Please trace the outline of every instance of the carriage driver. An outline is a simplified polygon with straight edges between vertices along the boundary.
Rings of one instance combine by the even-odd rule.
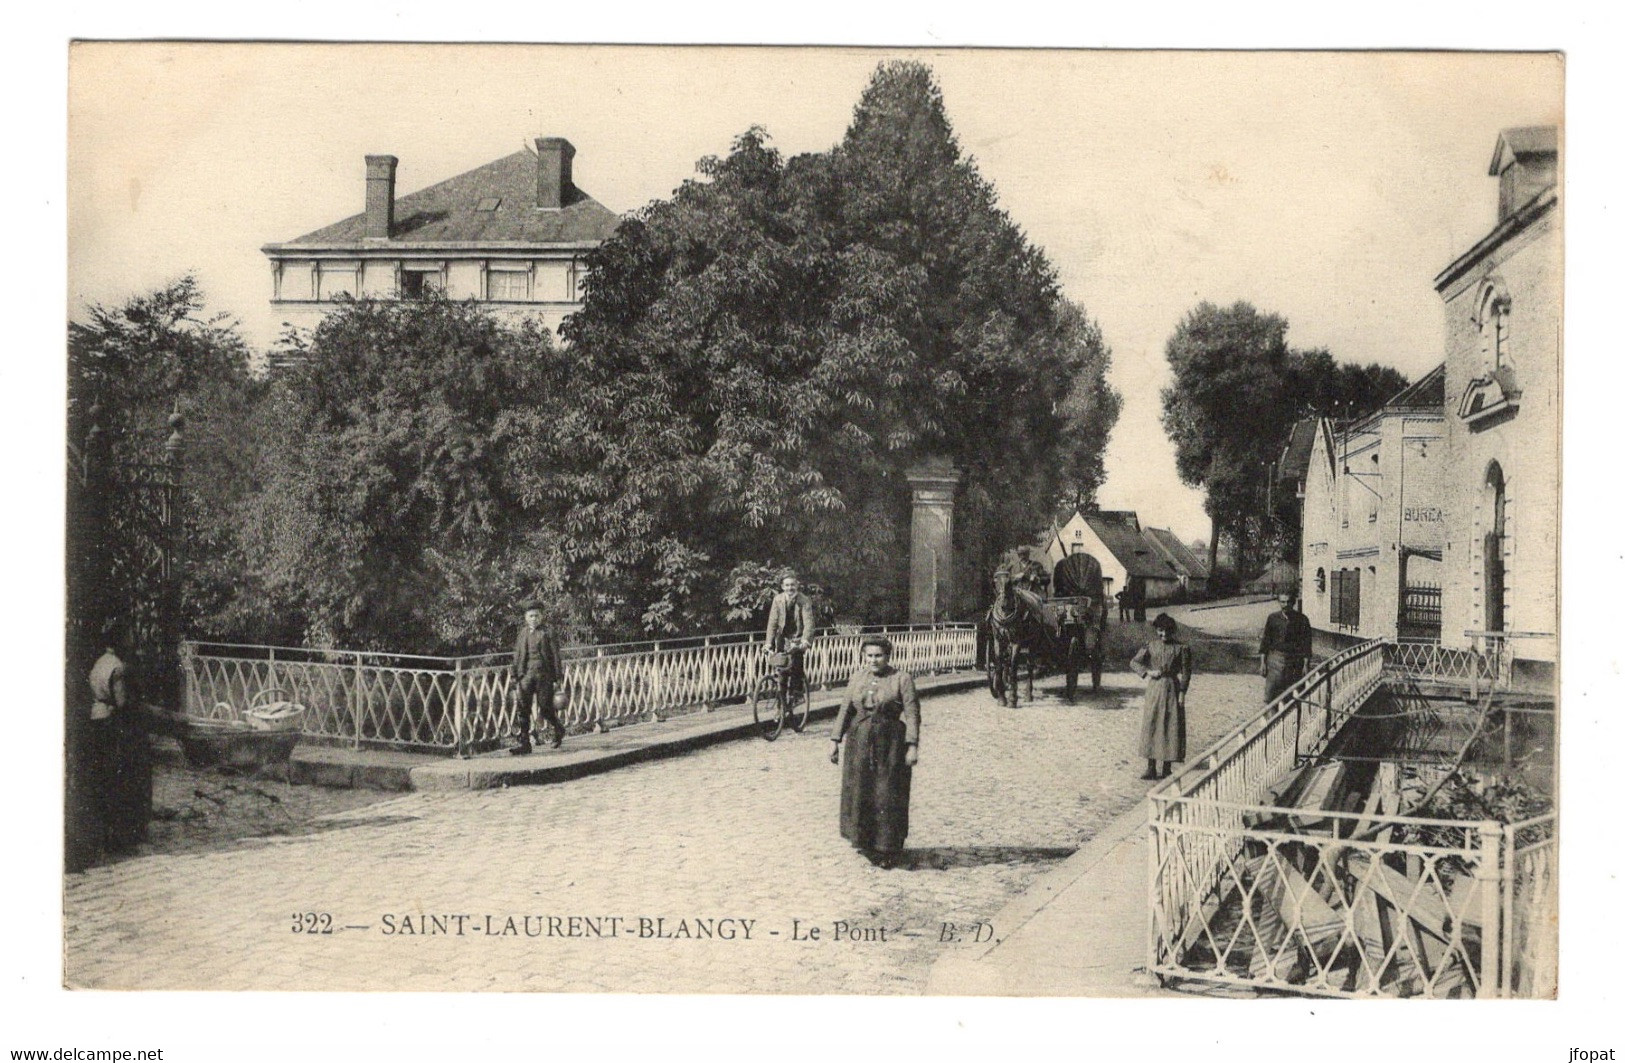
[[[788,652],[790,656],[790,670],[802,690],[806,689],[804,663],[805,653],[813,634],[813,608],[810,598],[800,590],[799,577],[793,572],[785,572],[780,581],[781,590],[772,600],[766,632],[767,648],[769,652]]]
[[[1048,587],[1049,577],[1042,564],[1031,557],[1031,547],[1024,545],[1017,548],[1017,559],[1010,569],[1012,586],[1019,588],[1024,588],[1041,597],[1045,596]]]

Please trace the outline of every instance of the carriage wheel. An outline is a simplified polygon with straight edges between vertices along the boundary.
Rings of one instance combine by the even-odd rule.
[[[776,675],[767,675],[760,679],[752,694],[752,712],[758,731],[765,740],[772,741],[782,732],[785,716],[785,703],[781,696],[779,680]]]

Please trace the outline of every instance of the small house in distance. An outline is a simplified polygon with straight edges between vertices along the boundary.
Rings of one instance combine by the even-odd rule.
[[[264,245],[272,270],[272,305],[290,324],[310,328],[331,310],[335,300],[359,296],[419,298],[431,292],[483,301],[501,314],[531,316],[553,331],[582,304],[583,256],[615,232],[620,217],[574,185],[574,148],[567,139],[537,138],[535,145],[397,199],[396,194],[397,157],[390,155],[365,156],[364,211],[289,241]]]
[[[1053,533],[1047,551],[1051,565],[1072,553],[1089,553],[1101,563],[1107,597],[1124,591],[1131,602],[1154,604],[1172,601],[1181,591],[1181,576],[1159,548],[1144,535],[1135,511],[1097,511],[1089,513],[1078,512]]]
[[[1177,573],[1181,588],[1188,599],[1202,598],[1207,593],[1210,576],[1205,560],[1175,535],[1171,529],[1149,528],[1143,530],[1144,536]]]

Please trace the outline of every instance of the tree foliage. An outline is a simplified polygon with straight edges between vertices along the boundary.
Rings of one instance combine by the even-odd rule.
[[[1373,411],[1406,386],[1406,378],[1393,369],[1373,363],[1365,366],[1340,365],[1325,350],[1297,351],[1287,346],[1287,320],[1241,301],[1224,309],[1204,301],[1184,316],[1165,346],[1174,381],[1162,394],[1164,427],[1175,446],[1177,471],[1183,483],[1206,491],[1205,507],[1218,533],[1235,545],[1237,569],[1244,576],[1268,560],[1271,554],[1289,547],[1296,530],[1283,528],[1267,513],[1270,472],[1299,417],[1322,415],[1358,416]]]
[[[226,623],[257,629],[267,641],[298,640],[317,645],[441,652],[487,649],[506,639],[518,598],[544,592],[557,620],[574,627],[563,590],[562,549],[552,528],[522,494],[523,467],[548,433],[562,367],[545,331],[530,323],[510,328],[475,305],[437,297],[418,301],[355,299],[336,308],[306,337],[295,336],[290,368],[277,375],[257,429],[266,441],[257,491],[240,512],[248,585]]]
[[[70,442],[79,446],[93,421],[107,439],[109,460],[120,463],[164,461],[173,412],[182,415],[183,465],[181,600],[183,615],[193,618],[194,632],[211,633],[203,619],[223,608],[234,595],[240,569],[232,513],[249,492],[258,438],[250,425],[265,388],[250,373],[250,352],[232,318],[205,311],[205,296],[190,273],[158,289],[136,295],[117,305],[92,304],[68,329],[68,428]]]
[[[784,160],[761,128],[741,134],[726,157],[701,160],[699,177],[640,212],[589,258],[586,304],[565,327],[576,360],[570,398],[548,459],[533,466],[532,496],[572,504],[562,517],[584,587],[621,610],[596,618],[601,625],[675,631],[713,623],[725,576],[744,561],[786,560],[829,588],[840,613],[872,619],[896,618],[906,598],[909,497],[903,470],[927,456],[944,456],[965,471],[968,489],[955,519],[970,569],[1047,523],[1057,497],[1099,483],[1090,452],[1107,433],[1117,405],[1102,376],[1109,355],[1085,315],[1061,305],[1050,264],[998,207],[993,190],[959,150],[930,70],[917,63],[887,63],[876,70],[843,141],[831,151]]]

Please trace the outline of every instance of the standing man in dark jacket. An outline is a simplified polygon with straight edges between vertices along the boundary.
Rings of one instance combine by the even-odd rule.
[[[1280,609],[1267,618],[1260,645],[1261,673],[1266,679],[1264,701],[1266,705],[1302,677],[1312,649],[1312,631],[1307,617],[1294,608],[1294,598],[1289,592],[1278,595]]]
[[[536,702],[541,716],[551,727],[551,746],[556,749],[562,744],[563,728],[555,710],[554,695],[564,676],[563,662],[557,639],[543,624],[540,603],[531,601],[524,603],[524,622],[519,628],[514,650],[512,674],[517,686],[519,743],[509,751],[517,756],[532,752],[531,736],[532,702]]]

